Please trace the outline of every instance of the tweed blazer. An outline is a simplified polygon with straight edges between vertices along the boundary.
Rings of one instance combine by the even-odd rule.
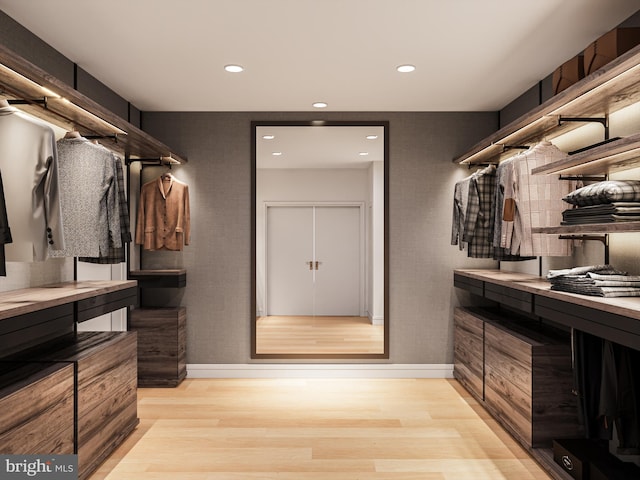
[[[135,243],[141,245],[147,250],[182,250],[184,245],[190,244],[190,222],[189,189],[188,185],[178,180],[169,173],[142,185],[137,214]]]

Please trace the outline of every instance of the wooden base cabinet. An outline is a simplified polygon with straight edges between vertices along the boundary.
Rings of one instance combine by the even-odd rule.
[[[29,363],[5,362],[0,365],[0,453],[25,455],[46,453],[57,454],[74,454],[74,370],[72,365],[65,363]]]
[[[454,314],[454,377],[475,397],[480,400],[484,400],[484,319],[466,309],[456,308]]]
[[[136,427],[139,421],[137,415],[137,344],[135,332],[80,332],[76,334],[61,338],[37,349],[20,353],[28,360],[66,362],[75,375],[68,391],[72,397],[75,390],[75,422],[73,416],[70,422],[71,428],[75,425],[76,451],[78,458],[79,479],[85,479],[109,456]]]
[[[485,401],[488,408],[529,447],[549,447],[553,439],[579,436],[581,432],[578,421],[577,398],[572,392],[573,385],[570,342],[568,338],[564,341],[530,329],[487,322],[485,326]]]
[[[144,307],[132,311],[129,326],[130,330],[138,332],[138,386],[143,387],[174,387],[180,384],[186,376],[186,307],[168,308],[150,308]]]
[[[492,415],[527,447],[550,447],[553,439],[581,436],[581,430],[578,419],[577,399],[572,392],[573,385],[570,342],[568,336],[519,317],[514,318],[482,309],[466,309],[460,308],[455,311],[455,338],[454,375],[468,390],[478,398]]]

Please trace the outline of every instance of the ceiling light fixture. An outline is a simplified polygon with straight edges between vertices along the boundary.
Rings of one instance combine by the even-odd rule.
[[[266,140],[271,140],[275,138],[275,135],[267,134],[268,135],[263,135],[263,137],[262,138]]]
[[[396,68],[397,71],[401,73],[409,73],[415,71],[416,67],[414,65],[408,64],[404,64],[406,65],[401,65]]]
[[[231,64],[224,66],[225,71],[232,73],[239,73],[243,71],[245,69],[241,65]]]
[[[367,156],[370,154],[367,152],[360,152],[359,155],[362,156]]]
[[[367,135],[366,138],[368,140],[374,140],[378,138],[378,135]]]
[[[325,102],[315,102],[314,104],[313,102],[313,107],[316,108],[324,108],[328,107],[328,104]]]
[[[281,156],[282,154],[282,152],[272,152],[272,155],[275,156]]]

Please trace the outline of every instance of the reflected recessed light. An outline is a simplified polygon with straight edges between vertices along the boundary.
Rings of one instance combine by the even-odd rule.
[[[282,154],[282,152],[272,152],[272,155],[275,156],[281,156]]]
[[[368,135],[367,134],[366,139],[370,140],[374,140],[378,138],[378,135]]]
[[[244,69],[245,68],[240,65],[231,64],[224,66],[225,71],[232,73],[238,73],[243,71]]]
[[[269,135],[263,135],[263,137],[262,138],[266,140],[271,140],[275,138],[275,136],[273,135],[267,134]]]
[[[325,102],[315,102],[314,104],[313,102],[313,107],[316,108],[325,108],[329,105]]]
[[[413,65],[407,64],[403,65],[401,65],[396,68],[398,72],[404,73],[408,73],[412,72],[417,68]]]
[[[367,156],[370,154],[367,152],[360,152],[359,155],[362,156]]]

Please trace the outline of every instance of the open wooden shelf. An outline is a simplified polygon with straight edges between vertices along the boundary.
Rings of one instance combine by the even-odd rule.
[[[634,232],[640,232],[640,222],[636,221],[631,222],[616,222],[592,224],[569,225],[549,227],[537,227],[532,228],[532,233],[557,234],[592,234],[611,233]]]
[[[24,100],[29,103],[20,106],[21,110],[68,130],[76,129],[83,135],[96,135],[105,137],[99,141],[109,148],[126,156],[132,157],[164,159],[163,163],[186,163],[186,158],[158,140],[108,110],[63,82],[47,73],[35,65],[29,62],[4,46],[0,44],[0,93],[10,99]]]
[[[565,90],[561,92],[481,141],[453,160],[454,163],[463,163],[476,164],[511,156],[519,150],[506,150],[507,146],[522,145],[538,141],[545,137],[549,139],[577,127],[583,123],[564,121],[569,118],[603,118],[607,115],[640,101],[640,46],[637,46]]]

